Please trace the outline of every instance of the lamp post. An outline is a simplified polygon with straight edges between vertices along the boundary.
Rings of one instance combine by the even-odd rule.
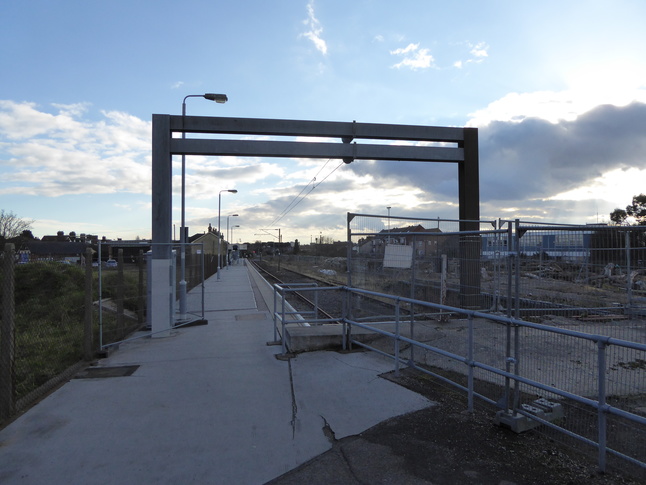
[[[221,227],[220,223],[221,221],[221,195],[223,192],[238,193],[237,189],[225,189],[220,191],[219,190],[218,199],[218,257],[217,276],[217,280],[221,279],[220,271],[221,269],[221,260],[220,262],[221,254],[221,244],[222,240]]]
[[[239,215],[237,214],[232,214],[227,216],[227,241],[229,241],[229,218],[232,217],[236,217]]]
[[[179,285],[179,290],[180,296],[179,307],[180,319],[184,320],[186,316],[187,283],[185,279],[186,267],[186,254],[185,250],[186,240],[185,213],[185,154],[182,154],[181,169],[181,216],[180,239],[180,269],[181,275]],[[201,97],[222,104],[228,101],[228,97],[224,94],[207,93],[202,95],[188,95],[184,97],[182,104],[182,128],[184,125],[184,121],[186,114],[186,100],[190,97]],[[185,139],[185,131],[182,129],[182,139]]]
[[[239,215],[237,214],[227,215],[227,228],[226,239],[228,244],[230,242],[229,233],[229,218],[232,217],[236,217]],[[227,270],[230,268],[228,267],[230,262],[228,248],[227,246],[227,253],[226,257],[227,261]]]
[[[235,225],[231,227],[231,238],[234,243],[233,232],[234,228],[238,228],[241,226],[239,225]]]
[[[387,207],[388,213],[388,234],[387,241],[389,244],[390,240],[390,214],[391,206],[389,206]]]

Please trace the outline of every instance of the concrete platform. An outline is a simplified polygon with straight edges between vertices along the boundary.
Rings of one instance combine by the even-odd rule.
[[[391,417],[433,405],[426,399],[378,376],[393,369],[393,362],[373,353],[309,352],[284,361],[276,359],[281,347],[267,345],[273,336],[271,313],[247,267],[241,264],[222,271],[221,280],[212,277],[206,284],[205,315],[209,325],[174,329],[170,337],[140,339],[121,345],[120,349],[96,364],[107,371],[71,380],[0,432],[0,481],[3,485],[55,483],[86,484],[262,484],[331,449],[330,431],[338,439],[359,433]],[[106,369],[125,366],[136,369],[129,375],[115,376]],[[189,301],[200,296],[189,294]],[[339,478],[348,470],[339,470]]]

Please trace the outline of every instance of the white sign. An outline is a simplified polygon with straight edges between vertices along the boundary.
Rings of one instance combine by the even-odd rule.
[[[413,246],[402,245],[387,244],[385,248],[383,267],[397,268],[410,269],[412,264]]]

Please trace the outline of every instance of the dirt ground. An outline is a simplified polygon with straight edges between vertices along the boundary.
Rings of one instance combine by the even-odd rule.
[[[608,470],[604,475],[598,472],[595,453],[589,448],[585,454],[534,431],[518,434],[493,424],[493,410],[477,406],[473,414],[466,412],[465,396],[434,382],[432,378],[414,370],[404,370],[397,379],[389,375],[390,379],[437,402],[439,406],[396,418],[377,427],[389,428],[402,439],[398,441],[387,440],[391,443],[397,443],[396,453],[400,453],[412,464],[419,477],[435,483],[461,483],[452,481],[456,476],[456,470],[473,470],[479,478],[472,483],[500,483],[502,479],[517,484],[632,484],[643,483],[646,473],[638,477],[621,474],[616,468]],[[383,430],[372,429],[362,435],[365,439],[379,441],[383,435]]]
[[[405,369],[397,379],[392,374],[381,376],[426,396],[437,405],[383,422],[358,435],[336,440],[331,432],[332,449],[282,476],[271,481],[268,485],[334,484],[345,485],[361,485],[382,483],[416,485],[636,485],[646,482],[645,470],[626,471],[625,463],[607,469],[606,473],[598,472],[594,451],[587,447],[584,454],[579,443],[575,449],[535,431],[518,434],[493,424],[493,410],[477,407],[473,413],[468,413],[464,396],[419,371]]]

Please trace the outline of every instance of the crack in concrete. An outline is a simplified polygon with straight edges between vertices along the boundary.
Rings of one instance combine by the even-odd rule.
[[[324,426],[322,428],[324,434],[333,445],[337,440],[335,434],[335,433],[324,416],[320,415],[324,422]]]
[[[296,403],[296,399],[295,395],[293,375],[291,363],[291,359],[287,359],[288,363],[289,376],[290,382],[291,393],[292,407],[292,418],[290,423],[292,427],[292,439],[295,438],[298,407]]]

